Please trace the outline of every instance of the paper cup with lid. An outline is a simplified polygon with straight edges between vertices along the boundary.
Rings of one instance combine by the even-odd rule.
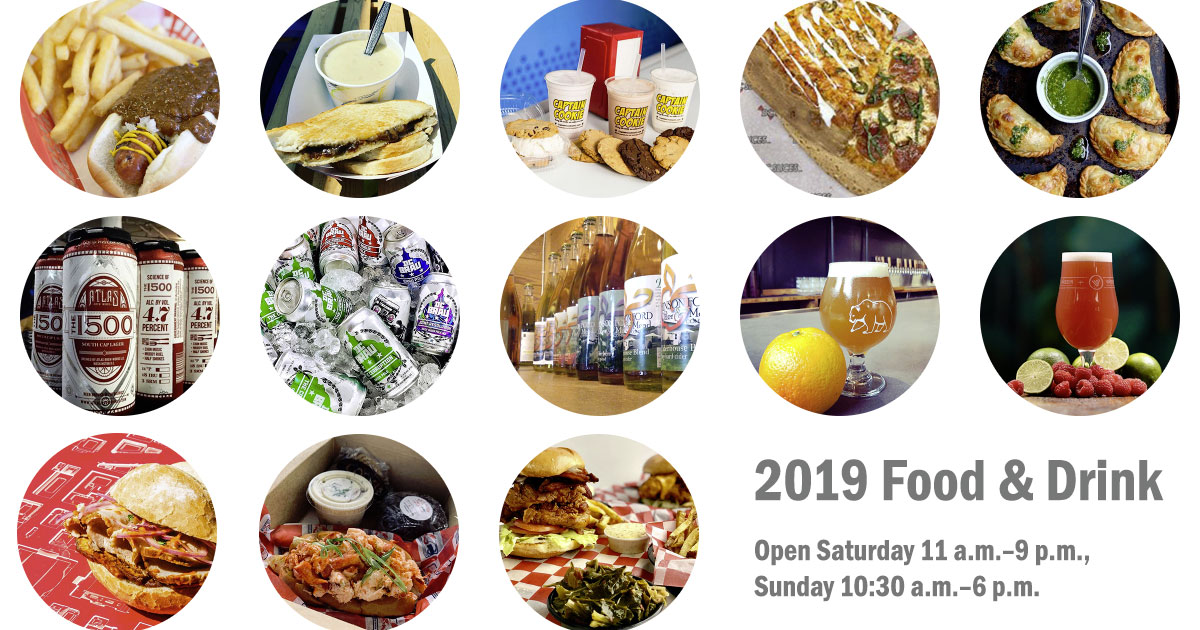
[[[583,133],[588,112],[590,98],[595,80],[595,76],[587,72],[572,70],[556,70],[545,74],[545,81],[547,86],[548,102],[552,120],[559,129],[559,131],[569,139],[574,139]]]
[[[360,524],[365,513],[374,498],[374,492],[371,482],[362,476],[348,471],[333,470],[318,474],[308,483],[307,496],[310,504],[314,507],[321,522],[329,525],[356,526]]]
[[[651,73],[651,78],[655,85],[654,110],[651,122],[653,129],[660,132],[675,128],[686,124],[688,109],[697,78],[693,72],[678,68],[655,68]]]
[[[339,34],[324,42],[317,50],[315,56],[316,69],[324,81],[334,104],[377,102],[394,98],[395,79],[404,61],[404,45],[402,41],[392,41],[385,35],[380,37],[375,52],[368,57],[354,47],[365,47],[370,30],[354,30]]]

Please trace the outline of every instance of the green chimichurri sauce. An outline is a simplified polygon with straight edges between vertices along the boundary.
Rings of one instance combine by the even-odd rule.
[[[1110,31],[1100,31],[1094,37],[1094,49],[1101,55],[1106,54],[1109,50],[1111,46],[1110,37]]]
[[[1079,116],[1088,112],[1098,101],[1100,89],[1100,80],[1089,66],[1084,66],[1081,79],[1072,81],[1076,71],[1076,62],[1068,61],[1060,64],[1047,75],[1044,84],[1045,93],[1048,101],[1053,109],[1066,116]]]

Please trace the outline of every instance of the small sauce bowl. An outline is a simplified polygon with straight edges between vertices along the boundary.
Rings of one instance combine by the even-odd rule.
[[[347,84],[327,75],[324,69],[325,55],[338,45],[347,41],[361,40],[365,42],[370,34],[370,30],[355,30],[341,33],[321,44],[315,54],[316,71],[323,79],[335,105],[340,105],[351,102],[364,103],[390,99],[396,77],[404,63],[404,42],[397,44],[387,40],[386,34],[380,37],[377,47],[391,48],[397,55],[400,60],[391,75],[377,82],[366,84]]]
[[[1052,106],[1046,94],[1048,77],[1056,69],[1064,63],[1074,64],[1078,56],[1078,52],[1064,52],[1053,57],[1042,65],[1036,80],[1036,89],[1039,102],[1046,113],[1057,121],[1071,124],[1085,122],[1097,115],[1101,110],[1108,99],[1109,89],[1109,78],[1102,66],[1092,57],[1084,55],[1083,60],[1085,68],[1090,69],[1095,75],[1098,81],[1099,91],[1096,101],[1088,111],[1080,115],[1074,116],[1069,116],[1059,112]]]
[[[625,555],[639,555],[645,552],[651,541],[644,523],[622,523],[612,524],[605,528],[604,534],[607,538],[609,548],[618,553]]]

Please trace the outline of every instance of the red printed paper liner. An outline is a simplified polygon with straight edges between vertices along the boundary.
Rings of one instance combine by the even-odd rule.
[[[142,464],[155,463],[167,465],[184,461],[178,454],[159,442],[133,434],[108,433],[84,438],[62,449],[39,469],[26,491],[17,516],[17,543],[20,560],[27,577],[40,598],[63,618],[85,628],[132,630],[155,626],[171,616],[154,615],[128,607],[95,580],[84,557],[75,551],[74,539],[60,525],[79,504],[90,504],[100,500],[118,479],[130,470]]]
[[[20,112],[31,145],[37,155],[50,170],[66,183],[80,190],[85,190],[84,184],[79,175],[72,160],[72,154],[68,153],[60,144],[51,139],[49,135],[55,124],[48,108],[39,115],[34,114],[28,103],[28,99],[22,86],[18,86]],[[196,33],[181,19],[169,10],[147,2],[142,2],[127,13],[146,27],[153,28],[160,26],[172,37],[200,46],[205,46]],[[85,140],[77,152],[85,157],[91,144],[90,140]]]
[[[277,546],[274,541],[290,541],[296,537],[320,531],[334,531],[345,532],[348,528],[344,526],[313,524],[284,524],[272,530],[269,515],[264,507],[261,515],[259,533],[260,551],[265,570],[273,586],[282,598],[293,603],[322,613],[357,628],[384,630],[396,628],[411,620],[427,608],[444,587],[455,562],[459,542],[458,525],[430,533],[409,542],[390,532],[362,529],[367,533],[395,542],[416,560],[426,580],[427,587],[411,614],[397,618],[370,617],[314,606],[306,603],[287,586],[266,564],[269,556],[283,554],[289,549],[285,546]]]
[[[675,529],[674,512],[669,509],[652,507],[639,502],[638,487],[641,482],[629,482],[595,491],[595,499],[607,504],[626,521],[646,524],[651,537],[651,549],[640,555],[619,554],[608,547],[607,537],[600,535],[596,544],[590,549],[579,549],[546,559],[503,558],[503,564],[513,587],[537,614],[555,623],[559,623],[549,611],[547,602],[555,584],[564,577],[568,565],[582,567],[594,558],[604,565],[628,567],[633,575],[656,585],[681,588],[685,586],[696,560],[684,558],[666,549],[665,542],[669,533]],[[672,594],[666,604],[674,600]],[[651,561],[650,550],[655,554]]]

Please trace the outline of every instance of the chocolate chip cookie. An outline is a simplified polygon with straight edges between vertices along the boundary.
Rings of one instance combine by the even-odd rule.
[[[599,141],[609,136],[600,130],[594,129],[589,129],[584,131],[578,140],[579,147],[589,156],[598,162],[602,160],[596,148]]]
[[[509,122],[505,126],[506,134],[519,138],[545,138],[554,136],[558,133],[558,129],[555,123],[536,119],[520,119]]]
[[[681,136],[662,136],[660,135],[651,149],[651,152],[655,160],[664,168],[669,170],[680,158],[690,142]]]
[[[652,182],[657,180],[666,172],[655,159],[648,144],[639,139],[633,138],[622,141],[618,147],[618,152],[631,172],[640,179]]]
[[[624,175],[633,176],[634,174],[626,164],[618,150],[622,142],[619,138],[606,137],[597,142],[597,151],[603,161],[615,171]]]
[[[682,126],[673,129],[669,129],[660,133],[659,137],[680,137],[690,142],[692,139],[694,131],[692,128],[686,126]]]

